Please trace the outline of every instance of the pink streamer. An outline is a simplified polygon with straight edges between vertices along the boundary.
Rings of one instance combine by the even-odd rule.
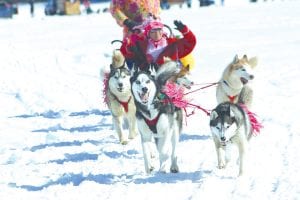
[[[103,92],[102,90],[103,97],[103,101],[107,106],[108,104],[108,100],[107,93],[108,87],[109,73],[105,73],[104,75],[103,84]]]
[[[164,87],[162,91],[164,93],[168,96],[170,101],[177,107],[182,108],[186,108],[188,105],[188,101],[184,99],[183,100],[184,94],[184,88],[180,86],[175,83],[171,82],[167,82]]]
[[[258,136],[260,133],[261,128],[263,128],[263,127],[262,123],[257,120],[256,114],[252,112],[248,109],[246,105],[242,104],[240,104],[240,105],[248,115],[250,120],[251,125],[253,130],[253,133],[251,133],[255,136]]]

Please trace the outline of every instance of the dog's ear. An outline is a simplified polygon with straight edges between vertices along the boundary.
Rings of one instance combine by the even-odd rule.
[[[139,71],[139,67],[138,67],[134,64],[131,70],[131,77],[134,77]]]
[[[110,74],[114,74],[115,73],[116,69],[111,63],[110,65]]]
[[[248,61],[248,58],[246,54],[244,56],[243,54],[243,59],[247,61]]]
[[[230,117],[235,117],[235,115],[231,106],[230,107]]]
[[[213,110],[210,115],[210,121],[209,125],[212,126],[216,126],[218,122],[217,122],[216,118],[217,120],[218,114],[215,110]]]
[[[149,71],[151,76],[155,77],[156,73],[155,65],[150,64],[152,65],[149,66]]]
[[[231,123],[238,122],[236,120],[236,116],[233,110],[232,106],[230,106],[230,117]]]
[[[210,115],[210,120],[214,120],[218,117],[218,113],[214,110],[213,110]]]
[[[254,57],[250,58],[248,62],[249,62],[249,65],[253,68],[257,66],[258,62],[258,61],[257,57]]]
[[[238,62],[239,60],[237,53],[234,58],[232,64],[233,62],[233,64]]]

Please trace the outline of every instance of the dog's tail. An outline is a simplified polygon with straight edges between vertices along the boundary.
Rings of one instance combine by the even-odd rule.
[[[123,66],[124,66],[125,61],[125,57],[124,56],[120,50],[115,50],[113,51],[112,62],[112,67],[119,68]]]
[[[155,78],[159,87],[164,86],[169,79],[179,73],[180,69],[179,66],[176,61],[168,61],[159,68],[156,74]]]

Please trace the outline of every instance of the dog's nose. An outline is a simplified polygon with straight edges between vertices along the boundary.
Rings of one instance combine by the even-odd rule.
[[[225,141],[226,139],[226,137],[221,137],[221,141]]]
[[[119,88],[120,87],[123,87],[123,83],[118,83]]]
[[[250,80],[254,79],[254,75],[250,75],[249,79],[250,77]]]
[[[145,94],[148,90],[148,88],[147,87],[143,87],[142,90]]]

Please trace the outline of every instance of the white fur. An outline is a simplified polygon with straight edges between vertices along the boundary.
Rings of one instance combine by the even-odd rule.
[[[215,125],[210,124],[210,127],[217,155],[218,166],[219,170],[225,168],[230,160],[231,156],[231,145],[235,145],[238,147],[239,155],[239,176],[243,175],[245,171],[245,161],[247,150],[248,140],[250,139],[251,133],[250,122],[247,114],[245,114],[243,110],[237,109],[237,104],[231,104],[230,109],[231,109],[230,116],[235,118],[241,121],[241,123],[238,127],[236,121],[232,124],[228,124],[225,119],[224,123],[222,123],[221,120],[216,120],[219,122]],[[210,117],[211,121],[215,120],[219,117],[216,111],[213,110]],[[230,104],[228,101],[222,104]]]
[[[121,144],[127,144],[129,139],[133,139],[137,135],[136,120],[136,115],[135,117],[136,109],[131,91],[130,75],[122,72],[121,68],[114,69],[112,66],[112,70],[115,70],[115,72],[113,76],[109,78],[107,95],[108,101],[108,106],[111,111],[114,127],[118,135]],[[124,131],[122,125],[126,118],[129,126],[129,135]],[[126,112],[124,108],[120,102],[128,102],[128,112]]]
[[[160,167],[159,171],[166,174],[169,164],[170,166],[170,171],[174,173],[178,172],[179,168],[177,162],[177,145],[179,141],[179,134],[181,130],[182,116],[181,110],[178,110],[173,113],[161,113],[160,115],[160,110],[154,104],[156,91],[157,89],[154,81],[150,79],[150,76],[145,74],[141,73],[135,79],[132,84],[132,89],[133,93],[136,103],[137,107],[137,111],[143,115],[146,119],[151,120],[155,119],[159,116],[158,120],[156,124],[157,133],[153,133],[147,124],[144,118],[140,117],[137,118],[137,123],[139,132],[141,136],[145,168],[146,173],[151,173],[154,168],[154,156],[155,152],[152,147],[154,140],[159,155]],[[148,101],[146,102],[141,101],[140,94],[145,92],[145,91],[149,92],[148,97],[149,95]],[[144,112],[145,110],[141,109],[142,107],[148,111]],[[167,162],[171,159],[171,163]]]

